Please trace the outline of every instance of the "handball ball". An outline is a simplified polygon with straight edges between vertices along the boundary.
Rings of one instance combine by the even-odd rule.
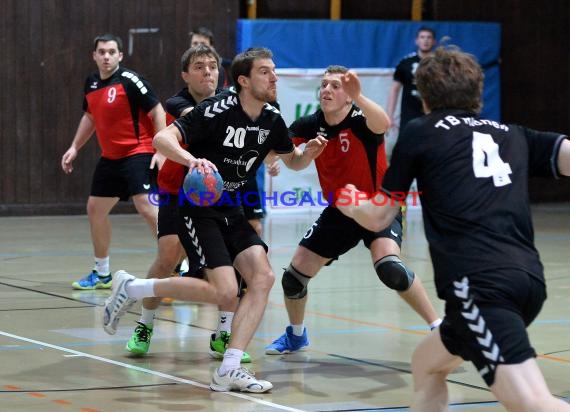
[[[204,174],[200,174],[195,167],[186,175],[183,183],[183,187],[186,197],[196,205],[201,206],[210,206],[219,200],[223,191],[223,180],[220,174],[216,171],[211,170],[210,173]]]

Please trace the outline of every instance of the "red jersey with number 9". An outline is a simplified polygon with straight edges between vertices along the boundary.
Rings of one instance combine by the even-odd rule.
[[[92,74],[87,78],[85,85],[85,94],[83,106],[84,111],[90,113],[94,119],[97,138],[103,157],[114,160],[138,154],[155,153],[151,142],[155,133],[153,122],[147,113],[159,104],[159,100],[152,90],[149,83],[135,72],[120,67],[110,78],[102,80],[97,72]]]

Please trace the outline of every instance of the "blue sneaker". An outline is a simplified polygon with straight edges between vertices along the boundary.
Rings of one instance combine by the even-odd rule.
[[[293,353],[302,350],[309,345],[309,342],[307,334],[307,330],[308,329],[304,328],[302,336],[297,336],[293,334],[291,326],[288,326],[285,333],[278,338],[265,348],[265,353],[269,355],[276,355],[289,353]]]
[[[92,270],[92,272],[83,278],[78,281],[73,282],[72,285],[73,288],[79,290],[109,289],[112,287],[112,277],[110,273],[106,276],[100,276],[96,270]]]

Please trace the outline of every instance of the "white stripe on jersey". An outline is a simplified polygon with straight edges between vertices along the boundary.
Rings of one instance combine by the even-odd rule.
[[[207,106],[204,113],[204,116],[211,118],[215,117],[217,114],[222,113],[227,110],[232,106],[235,106],[237,103],[237,96],[228,96],[228,97],[216,102],[211,105]]]
[[[142,81],[135,75],[134,74],[127,71],[124,71],[121,75],[131,80],[137,87],[140,90],[141,94],[145,95],[148,91],[148,90],[144,85]]]

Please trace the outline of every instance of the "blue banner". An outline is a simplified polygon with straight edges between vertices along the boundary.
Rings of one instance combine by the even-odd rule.
[[[278,68],[324,68],[331,64],[338,64],[353,68],[394,68],[401,58],[415,50],[415,38],[417,29],[424,25],[435,30],[439,42],[448,37],[446,44],[456,45],[475,56],[485,71],[484,105],[482,115],[487,118],[497,121],[501,121],[500,102],[500,71],[499,67],[500,55],[501,26],[497,23],[475,22],[437,22],[377,21],[283,20],[238,20],[237,31],[237,53],[249,47],[261,46],[270,48],[274,54],[274,60]]]

